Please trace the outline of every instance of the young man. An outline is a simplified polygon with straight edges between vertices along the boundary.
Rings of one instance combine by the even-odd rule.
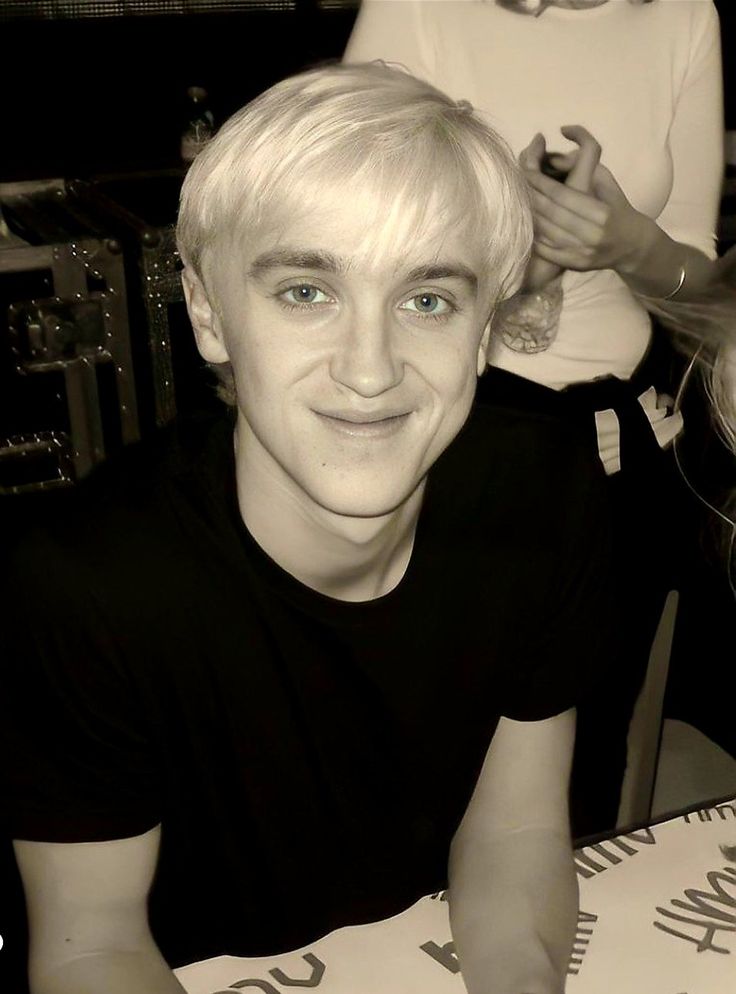
[[[32,994],[167,994],[181,989],[169,968],[219,954],[254,955],[294,949],[340,926],[386,918],[449,881],[452,930],[469,994],[560,994],[576,919],[576,892],[567,819],[567,782],[574,732],[574,705],[585,669],[609,650],[612,606],[605,576],[593,570],[608,539],[598,480],[587,476],[581,451],[562,426],[499,409],[471,413],[476,378],[484,369],[492,308],[516,287],[532,239],[526,191],[507,149],[471,111],[403,72],[372,65],[322,68],[279,83],[233,117],[191,167],[183,189],[179,234],[188,306],[201,355],[234,382],[236,406],[230,415],[180,427],[101,470],[76,493],[51,527],[25,538],[11,578],[12,611],[5,629],[6,693],[0,715],[7,818],[26,892],[32,938],[30,966]]]

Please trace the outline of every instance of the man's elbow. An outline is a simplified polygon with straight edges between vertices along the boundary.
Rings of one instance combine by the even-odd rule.
[[[183,989],[152,940],[136,948],[110,947],[68,957],[48,956],[41,949],[35,954],[32,949],[29,961],[29,994],[131,994],[182,994]]]

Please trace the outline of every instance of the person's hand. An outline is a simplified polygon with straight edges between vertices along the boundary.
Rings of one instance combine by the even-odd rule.
[[[584,127],[577,125],[562,127],[560,132],[567,138],[577,144],[578,148],[566,154],[553,154],[554,164],[567,174],[563,186],[585,192],[590,191],[596,169],[600,161],[601,147],[595,138]],[[530,173],[541,173],[542,159],[546,151],[545,138],[538,133],[521,153],[518,160],[528,179]]]
[[[562,184],[544,175],[540,169],[523,167],[532,191],[535,231],[534,254],[547,263],[565,269],[587,271],[610,268],[626,272],[635,272],[638,257],[645,251],[653,235],[653,222],[633,208],[610,171],[598,161],[591,167],[595,159],[595,149],[601,150],[590,133],[580,126],[561,128],[563,134],[580,145],[580,149],[566,155],[554,156],[553,163],[560,168],[572,167],[567,183]],[[577,185],[573,178],[574,171],[582,178]],[[589,179],[587,190],[583,181]]]
[[[579,144],[579,148],[569,155],[559,156],[560,162],[554,161],[567,173],[564,186],[584,192],[590,191],[594,173],[600,159],[601,147],[589,132],[577,125],[563,130],[564,135]],[[535,238],[534,248],[525,275],[522,289],[527,292],[539,290],[559,276],[566,267],[544,257],[536,251],[537,239]],[[532,175],[545,176],[541,171],[542,159],[546,152],[545,138],[538,133],[520,154],[519,161],[528,181]],[[537,218],[535,209],[535,235],[537,232]]]

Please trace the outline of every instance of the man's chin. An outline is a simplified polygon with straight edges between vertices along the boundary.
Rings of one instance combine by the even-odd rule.
[[[330,506],[322,505],[324,509],[338,517],[346,519],[367,520],[376,520],[385,518],[398,511],[407,502],[406,496],[403,500],[379,502],[370,502],[362,501],[334,503]]]
[[[368,519],[377,519],[384,518],[398,511],[408,502],[417,489],[418,483],[392,492],[371,493],[366,491],[337,494],[337,492],[313,494],[313,498],[324,510],[341,518]]]

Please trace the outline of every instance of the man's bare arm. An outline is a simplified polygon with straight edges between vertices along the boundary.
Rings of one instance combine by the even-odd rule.
[[[573,709],[548,720],[525,723],[502,718],[492,741],[471,802],[451,846],[449,874],[451,927],[468,994],[562,994],[577,921],[578,891],[572,856],[567,799],[575,723]]]
[[[160,830],[158,826],[140,836],[106,842],[72,844],[19,841],[13,843],[26,897],[30,938],[29,977],[31,994],[182,994],[183,990],[156,946],[148,927],[147,900],[159,852]]]

